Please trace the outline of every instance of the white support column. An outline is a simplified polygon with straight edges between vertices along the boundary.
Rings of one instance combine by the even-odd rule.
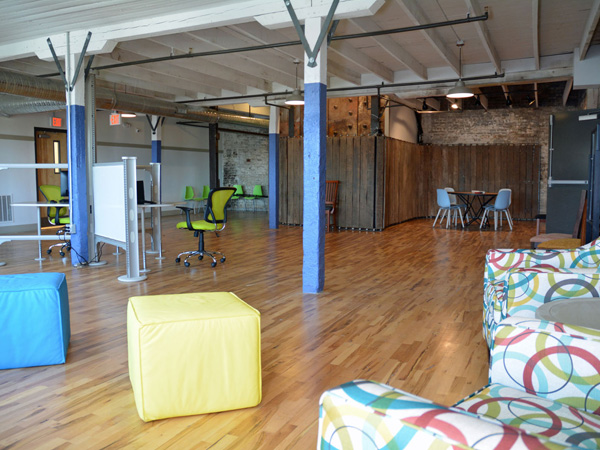
[[[325,40],[321,46],[320,50],[316,57],[316,67],[308,67],[308,57],[305,52],[304,95],[305,99],[304,114],[304,188],[303,211],[303,293],[317,293],[323,290],[324,280],[325,204],[326,158],[326,131],[327,45]],[[324,20],[319,17],[305,19],[305,34],[309,44],[313,49],[321,30]]]

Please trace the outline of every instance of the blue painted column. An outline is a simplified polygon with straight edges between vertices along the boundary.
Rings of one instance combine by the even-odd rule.
[[[157,163],[161,163],[162,155],[162,126],[160,123],[162,117],[153,115],[150,120],[153,129],[152,134],[152,157],[151,162]]]
[[[325,208],[326,154],[326,102],[327,48],[325,39],[316,58],[317,66],[313,68],[308,66],[308,58],[305,53],[304,94],[305,101],[304,112],[304,189],[303,212],[303,293],[317,293],[323,291],[324,281]],[[305,22],[305,32],[307,40],[310,46],[314,46],[320,33],[323,22],[323,18],[307,18]]]
[[[269,136],[269,185],[268,189],[269,203],[269,229],[277,229],[279,222],[279,140],[280,116],[278,107],[270,106]]]
[[[69,145],[68,154],[70,186],[70,194],[69,198],[71,219],[71,262],[74,266],[90,260],[88,244],[88,232],[89,216],[87,198],[86,149],[85,108],[85,86],[83,70],[81,70],[72,91],[65,94],[71,97],[67,103],[67,137]],[[73,54],[65,56],[69,59],[66,75],[69,81],[76,61]]]

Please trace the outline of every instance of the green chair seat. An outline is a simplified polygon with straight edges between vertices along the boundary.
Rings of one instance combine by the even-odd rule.
[[[191,223],[193,230],[210,230],[214,231],[218,228],[215,223],[213,223],[203,220],[196,221],[192,221]],[[187,222],[183,221],[184,222],[179,222],[176,226],[177,229],[189,229]]]

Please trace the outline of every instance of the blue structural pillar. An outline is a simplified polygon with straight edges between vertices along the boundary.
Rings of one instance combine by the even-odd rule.
[[[89,218],[87,196],[86,151],[85,106],[85,86],[83,70],[81,70],[78,78],[75,82],[72,91],[67,90],[66,94],[69,98],[67,105],[67,137],[69,145],[68,155],[70,186],[70,193],[69,197],[71,220],[71,261],[72,265],[88,262],[90,258],[88,244],[88,230]],[[73,55],[67,55],[71,62],[67,66],[67,79],[71,78],[75,61]]]
[[[269,134],[269,186],[268,190],[269,202],[269,229],[277,229],[279,222],[279,139],[280,117],[278,108],[271,106],[270,109]]]
[[[326,100],[327,48],[325,39],[316,58],[316,67],[308,67],[308,58],[305,52],[304,95],[305,100],[304,113],[304,189],[303,212],[303,293],[317,293],[322,291],[324,284],[325,201],[326,161]],[[306,18],[305,25],[305,34],[309,45],[313,48],[321,31],[323,18]]]
[[[152,128],[152,157],[151,162],[157,163],[161,163],[162,155],[162,117],[153,115],[150,119],[150,123]]]

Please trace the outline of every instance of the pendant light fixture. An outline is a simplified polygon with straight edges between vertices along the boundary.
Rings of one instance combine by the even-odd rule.
[[[304,98],[300,91],[298,87],[298,66],[301,62],[297,59],[293,61],[296,66],[296,87],[293,91],[291,95],[285,100],[285,104],[290,105],[304,105]]]
[[[453,88],[449,90],[446,96],[449,98],[455,98],[453,99],[462,98],[469,98],[475,96],[472,90],[466,86],[462,79],[462,46],[464,45],[464,41],[460,40],[456,42],[459,49],[459,79]]]

